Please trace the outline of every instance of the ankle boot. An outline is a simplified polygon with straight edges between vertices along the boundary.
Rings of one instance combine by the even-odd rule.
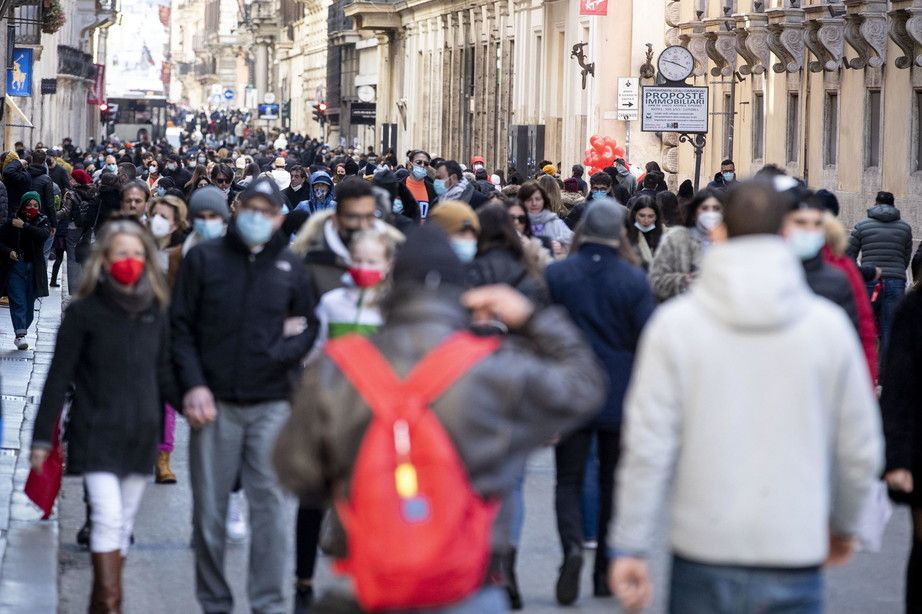
[[[156,464],[156,483],[161,484],[175,484],[177,480],[175,475],[172,471],[169,464],[170,456],[170,452],[159,452],[158,458]]]
[[[91,554],[93,569],[93,587],[89,607],[89,614],[121,614],[121,578],[122,556],[119,550],[108,552]]]
[[[515,610],[521,610],[523,606],[522,598],[517,581],[516,568],[517,551],[514,547],[506,556],[506,587],[510,604],[510,609]]]

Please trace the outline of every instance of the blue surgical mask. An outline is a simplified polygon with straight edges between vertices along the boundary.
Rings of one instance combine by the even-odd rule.
[[[440,196],[444,194],[448,189],[445,183],[445,180],[440,179],[436,179],[433,183],[434,191],[435,189],[436,194]]]
[[[606,191],[595,190],[591,192],[592,198],[594,200],[603,199],[608,197],[608,192]]]
[[[392,206],[392,212],[397,215],[402,214],[404,210],[404,206],[401,199],[394,199]]]
[[[166,191],[164,188],[160,187],[159,186],[156,190],[156,192],[159,197],[163,197],[166,193]]]
[[[271,237],[273,232],[273,224],[272,219],[261,213],[253,211],[242,211],[237,217],[236,225],[239,233],[244,242],[250,247],[255,247],[267,243]]]
[[[117,171],[117,165],[115,164],[109,164],[107,165],[106,166],[106,170],[113,173]]]
[[[734,181],[735,179],[735,173],[733,172],[724,172],[723,171],[722,176],[725,182],[729,183]]]
[[[451,238],[450,243],[452,248],[462,263],[466,264],[472,262],[476,256],[477,252],[477,241],[472,239]]]
[[[417,165],[414,165],[412,171],[413,177],[417,180],[423,180],[428,174],[425,167]]]
[[[794,230],[787,238],[787,243],[798,258],[802,260],[809,260],[817,256],[825,243],[825,233],[822,231],[814,231]]]
[[[208,240],[218,238],[224,235],[225,231],[225,224],[223,220],[218,218],[214,219],[195,219],[193,222],[193,227],[196,234],[203,240]]]

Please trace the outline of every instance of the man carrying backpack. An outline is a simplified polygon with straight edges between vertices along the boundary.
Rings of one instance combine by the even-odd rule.
[[[328,546],[340,561],[337,567],[350,575],[364,611],[438,608],[442,611],[500,612],[507,609],[500,567],[490,563],[490,555],[505,552],[507,530],[492,526],[501,496],[512,487],[531,450],[580,426],[602,407],[607,382],[582,336],[559,307],[537,311],[526,298],[507,286],[489,286],[464,293],[465,271],[442,231],[429,224],[412,233],[397,258],[393,273],[393,300],[381,305],[386,324],[367,342],[350,336],[327,344],[326,355],[310,366],[295,397],[293,414],[277,442],[275,461],[280,481],[310,505],[322,506],[332,497],[345,532],[337,530]],[[510,329],[508,338],[474,336],[467,332],[472,320]]]

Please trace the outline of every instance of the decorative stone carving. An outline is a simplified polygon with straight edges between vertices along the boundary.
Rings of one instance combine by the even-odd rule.
[[[845,0],[847,11],[845,18],[847,24],[845,32],[845,40],[859,56],[848,61],[847,65],[854,69],[862,69],[867,67],[880,68],[886,61],[886,53],[888,30],[887,0]]]
[[[708,57],[707,52],[707,41],[703,27],[698,21],[691,24],[683,24],[682,28],[682,32],[679,37],[681,45],[685,46],[692,54],[695,60],[695,67],[693,72],[693,76],[698,77],[706,75]]]
[[[681,6],[681,2],[677,0],[670,0],[666,3],[665,10],[665,21],[668,26],[674,28],[679,26],[680,22]]]
[[[922,8],[913,8],[890,11],[890,37],[902,50],[903,56],[897,58],[895,64],[897,68],[904,69],[914,66],[922,66]]]
[[[736,25],[736,51],[746,62],[739,67],[739,72],[744,75],[757,74],[763,74],[767,69],[770,63],[770,51],[768,45],[768,17],[761,13],[735,15]]]
[[[731,18],[717,18],[706,20],[706,52],[715,65],[711,70],[711,75],[715,77],[721,76],[726,77],[733,75],[736,69],[736,60],[737,56],[735,31],[734,26],[735,20]]]
[[[779,73],[785,72],[792,73],[799,72],[803,66],[805,51],[803,13],[802,9],[777,9],[766,12],[769,18],[768,33],[768,45],[771,51],[780,61],[772,66],[774,72]]]
[[[845,20],[840,17],[828,17],[827,8],[834,5],[816,5],[805,9],[807,20],[805,26],[805,45],[817,60],[808,63],[809,72],[835,71],[842,66],[842,60],[844,56],[844,42]]]

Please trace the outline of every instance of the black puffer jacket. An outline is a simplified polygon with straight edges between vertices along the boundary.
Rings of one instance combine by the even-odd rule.
[[[912,240],[912,231],[910,225],[900,219],[900,211],[892,205],[877,204],[868,210],[868,218],[858,223],[853,230],[849,240],[847,252],[850,257],[857,259],[860,252],[862,265],[872,265],[882,270],[882,276],[886,278],[905,279],[911,256]]]
[[[288,399],[290,385],[289,374],[309,352],[318,329],[313,313],[314,300],[306,270],[298,257],[286,249],[288,239],[277,233],[259,254],[252,254],[232,224],[226,236],[197,245],[183,258],[173,295],[171,314],[173,338],[173,357],[182,394],[197,386],[208,386],[217,400],[241,403],[254,403]],[[284,337],[285,318],[301,316],[309,320],[308,330],[298,336]]]
[[[843,272],[824,261],[821,253],[812,259],[803,262],[807,284],[816,295],[827,299],[843,308],[857,332],[859,325],[855,299],[847,277]]]

